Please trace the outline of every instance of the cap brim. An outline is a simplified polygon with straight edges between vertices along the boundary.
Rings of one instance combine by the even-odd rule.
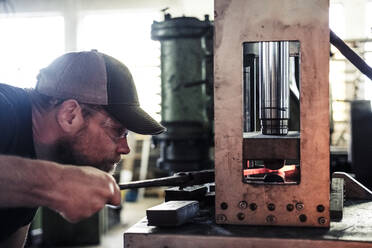
[[[104,107],[109,114],[110,114],[129,130],[139,134],[154,135],[160,134],[165,131],[165,127],[160,124],[144,111],[143,109],[136,105],[116,104],[112,104],[104,106]]]

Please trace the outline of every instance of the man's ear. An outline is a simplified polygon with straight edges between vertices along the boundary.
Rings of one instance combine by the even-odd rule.
[[[67,133],[74,134],[81,129],[84,124],[84,120],[81,107],[77,101],[72,99],[70,99],[65,101],[60,105],[58,110],[57,111],[57,121],[63,131]]]

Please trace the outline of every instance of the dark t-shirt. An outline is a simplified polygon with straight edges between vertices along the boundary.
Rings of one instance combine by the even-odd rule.
[[[29,158],[36,158],[33,142],[32,129],[32,120],[31,103],[28,95],[26,91],[22,89],[3,84],[0,84],[0,154],[13,155]],[[37,208],[0,208],[0,242],[7,238],[10,235],[21,227],[30,223],[35,215]],[[18,164],[14,164],[15,170],[17,165]]]

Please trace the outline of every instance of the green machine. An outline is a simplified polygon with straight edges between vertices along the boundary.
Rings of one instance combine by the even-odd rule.
[[[153,22],[151,34],[153,40],[161,41],[161,94],[162,98],[161,109],[162,124],[167,128],[166,132],[156,137],[155,141],[160,147],[160,157],[157,162],[158,167],[171,173],[181,171],[199,170],[209,168],[213,166],[211,151],[213,146],[213,25],[207,14],[204,21],[191,17],[182,17],[172,18],[170,14],[165,14],[163,22]]]

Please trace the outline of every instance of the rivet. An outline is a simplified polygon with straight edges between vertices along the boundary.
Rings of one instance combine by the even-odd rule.
[[[294,209],[294,205],[292,204],[287,204],[286,209],[287,207],[287,211],[293,211]]]
[[[222,208],[220,209],[226,210],[228,208],[228,204],[226,202],[222,202],[220,206]]]
[[[252,202],[249,206],[252,211],[255,211],[257,208],[257,204],[253,203]]]
[[[302,222],[306,222],[307,220],[307,216],[305,214],[301,214],[299,217],[299,220]]]
[[[269,211],[274,211],[275,209],[275,204],[271,203],[267,205]]]
[[[244,220],[245,216],[245,214],[240,212],[240,213],[237,214],[237,218],[240,220]]]
[[[317,208],[318,213],[319,212],[323,212],[325,209],[326,208],[322,205],[318,205]]]

